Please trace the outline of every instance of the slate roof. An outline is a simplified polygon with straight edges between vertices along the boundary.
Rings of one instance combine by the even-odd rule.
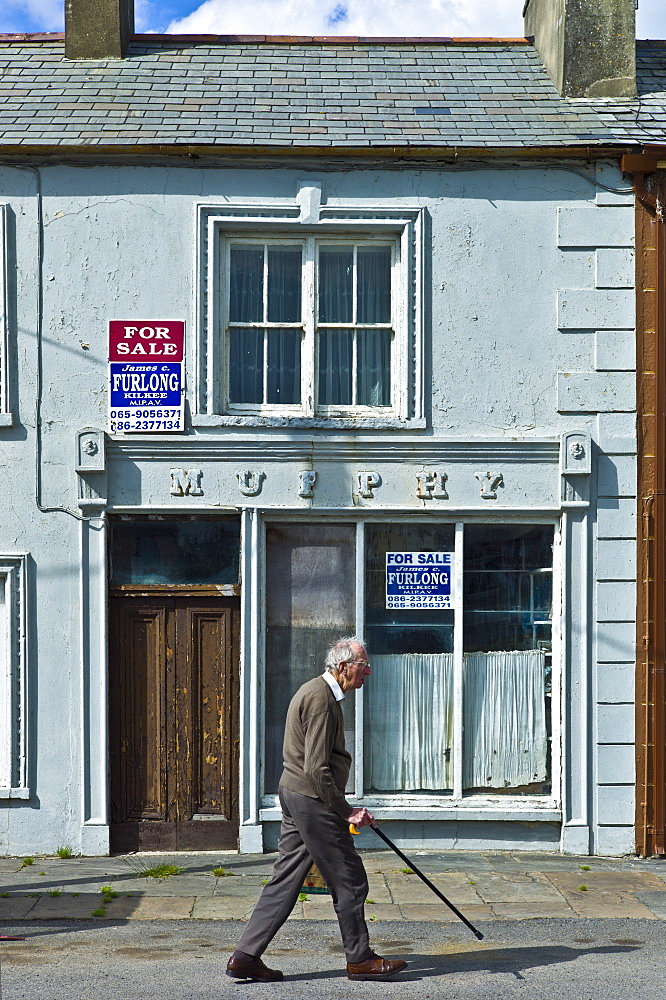
[[[654,45],[640,49],[642,102],[569,101],[560,98],[533,46],[524,40],[360,39],[352,40],[136,36],[124,61],[72,61],[65,59],[63,36],[0,36],[0,146],[186,146],[191,145],[338,148],[395,146],[477,148],[568,147],[646,141],[646,127],[656,142],[666,138],[666,47]]]
[[[610,125],[621,133],[630,135],[643,144],[666,142],[666,41],[643,41],[637,43],[637,75],[638,101],[612,102],[601,109],[602,116],[609,121]]]

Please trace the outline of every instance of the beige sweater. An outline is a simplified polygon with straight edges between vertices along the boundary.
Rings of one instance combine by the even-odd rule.
[[[340,705],[323,677],[319,676],[303,684],[291,700],[287,715],[283,748],[284,768],[280,783],[285,788],[313,798],[319,798],[343,818],[348,817],[353,810],[344,796],[352,758],[345,748],[343,717]]]

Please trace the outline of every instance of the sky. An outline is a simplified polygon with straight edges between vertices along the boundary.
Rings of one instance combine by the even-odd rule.
[[[241,3],[236,0],[135,0],[137,32],[216,34],[387,35],[521,36],[523,32],[522,11],[524,0],[379,0],[245,0]],[[64,29],[64,0],[0,0],[0,32],[58,32]],[[637,15],[637,38],[666,38],[666,0],[639,0]]]

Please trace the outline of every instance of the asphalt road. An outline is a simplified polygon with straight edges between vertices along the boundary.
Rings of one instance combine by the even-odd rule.
[[[265,957],[267,964],[283,969],[285,980],[277,984],[238,983],[225,976],[225,965],[242,925],[230,922],[179,921],[136,921],[110,926],[102,922],[33,921],[2,928],[5,934],[25,933],[25,942],[0,942],[1,1000],[214,1000],[221,997],[326,1000],[353,1000],[393,995],[401,1000],[543,1000],[632,1000],[639,997],[666,998],[666,926],[661,920],[569,920],[496,921],[482,926],[486,938],[480,943],[461,925],[374,923],[371,930],[376,951],[407,958],[410,970],[388,983],[353,983],[347,980],[336,925],[292,920],[280,933]]]

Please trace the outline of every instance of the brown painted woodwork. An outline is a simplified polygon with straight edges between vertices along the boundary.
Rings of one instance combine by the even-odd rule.
[[[666,184],[663,175],[656,174],[645,180],[641,177],[636,184],[637,283],[638,475],[639,517],[636,704],[636,749],[637,783],[636,841],[637,853],[642,856],[666,855],[666,714],[664,673],[666,646],[666,228],[659,209],[666,195]]]
[[[110,632],[109,669],[111,845],[114,851],[212,849],[236,848],[238,835],[238,712],[239,604],[236,598],[189,596],[121,596],[114,593],[110,600]]]

